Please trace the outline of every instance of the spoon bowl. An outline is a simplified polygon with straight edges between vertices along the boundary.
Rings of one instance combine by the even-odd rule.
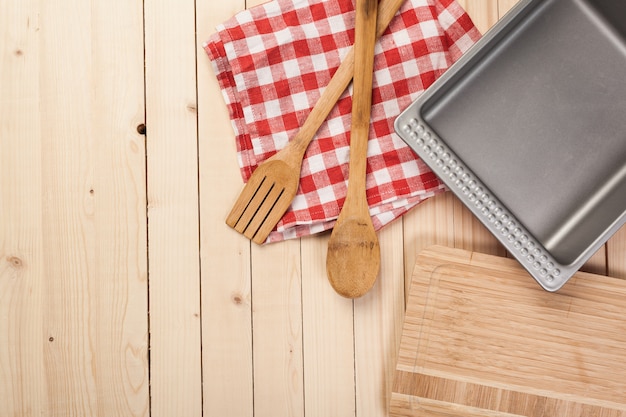
[[[360,297],[369,291],[375,283],[380,267],[380,246],[368,213],[367,216],[353,216],[344,219],[334,228],[328,245],[327,260],[327,273],[330,284],[338,294],[348,298],[356,298]]]

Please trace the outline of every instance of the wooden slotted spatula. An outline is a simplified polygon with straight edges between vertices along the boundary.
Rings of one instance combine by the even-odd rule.
[[[356,0],[355,46],[355,65],[353,85],[352,118],[349,161],[349,178],[346,198],[328,243],[327,262],[327,273],[329,281],[336,292],[345,297],[354,298],[362,296],[373,286],[380,268],[380,246],[371,219],[366,194],[366,174],[368,139],[370,127],[375,36],[377,0]]]
[[[305,151],[319,128],[349,84],[353,77],[355,63],[354,48],[352,48],[342,62],[299,131],[282,150],[258,166],[244,187],[226,219],[228,225],[254,242],[260,244],[264,243],[270,233],[289,207],[298,189],[301,167]],[[381,0],[379,5],[378,20],[375,36],[381,36],[405,0]]]

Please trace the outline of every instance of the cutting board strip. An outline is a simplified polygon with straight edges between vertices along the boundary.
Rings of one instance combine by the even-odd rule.
[[[624,415],[620,410],[612,409],[597,405],[586,404],[578,402],[494,387],[442,377],[408,372],[398,371],[394,384],[394,393],[404,394],[409,398],[413,398],[417,407],[427,398],[441,404],[445,403],[471,407],[477,409],[496,411],[507,415],[524,416],[538,415],[548,417],[562,416],[599,417],[618,417]]]

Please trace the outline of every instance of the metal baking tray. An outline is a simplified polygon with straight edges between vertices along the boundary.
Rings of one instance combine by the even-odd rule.
[[[626,221],[626,2],[614,0],[522,0],[395,120],[395,128],[400,137],[412,148],[546,290],[557,291]]]

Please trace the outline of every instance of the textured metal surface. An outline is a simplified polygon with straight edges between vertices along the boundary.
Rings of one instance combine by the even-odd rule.
[[[626,3],[607,0],[523,0],[396,120],[396,131],[504,244],[544,288],[551,291],[557,290],[626,221],[626,18]]]

